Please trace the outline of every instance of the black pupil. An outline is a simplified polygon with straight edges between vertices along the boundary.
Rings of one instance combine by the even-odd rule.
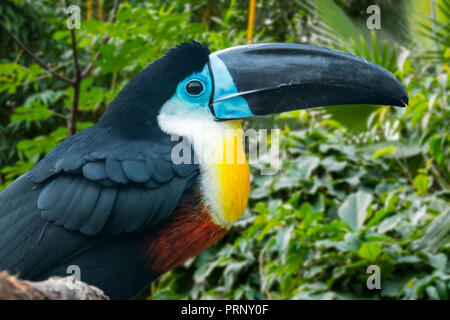
[[[188,94],[196,96],[202,93],[204,89],[203,85],[200,81],[194,80],[193,81],[189,81],[186,85],[186,90]]]

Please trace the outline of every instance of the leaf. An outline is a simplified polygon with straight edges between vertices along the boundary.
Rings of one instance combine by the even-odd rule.
[[[391,279],[383,279],[381,294],[386,297],[395,298],[396,298],[401,294],[401,290],[407,283],[409,279],[408,277],[402,276],[401,275],[397,277],[399,278]]]
[[[276,181],[275,182],[273,187],[275,191],[277,191],[283,189],[287,189],[295,187],[299,186],[298,185],[298,178],[292,177],[282,177]]]
[[[369,243],[363,243],[358,252],[358,255],[362,258],[368,260],[369,262],[373,262],[376,261],[377,257],[381,254],[382,250],[381,246],[377,243],[375,242],[371,242]]]
[[[313,171],[317,168],[320,162],[320,158],[313,156],[305,156],[298,159],[297,160],[297,169],[296,173],[300,179],[308,179],[311,175]]]
[[[364,222],[367,212],[368,207],[372,200],[372,195],[366,192],[362,191],[357,191],[359,192],[351,194],[339,208],[338,214],[345,222],[351,229],[355,230],[359,229],[363,226]]]
[[[397,225],[402,219],[399,215],[395,215],[384,220],[378,227],[378,232],[381,233],[385,233],[395,228]]]
[[[196,283],[200,283],[205,281],[206,279],[216,267],[218,265],[219,261],[217,260],[215,261],[211,261],[208,263],[203,264],[199,269],[197,269],[193,276],[193,278]]]
[[[347,233],[344,240],[344,245],[346,249],[346,250],[350,251],[357,252],[361,245],[360,237],[358,233],[356,232],[352,233]]]
[[[355,156],[355,147],[352,145],[342,145],[342,144],[338,146],[337,145],[325,144],[321,144],[319,148],[320,152],[326,154],[330,152],[330,151],[334,151],[336,153],[342,154],[346,156],[351,158],[351,157]]]
[[[345,161],[338,161],[333,158],[335,157],[328,157],[323,160],[322,160],[321,164],[327,171],[334,172],[339,172],[343,170],[347,165],[347,162]]]
[[[269,189],[265,187],[260,187],[262,188],[258,188],[251,191],[250,196],[251,199],[260,199],[266,197],[270,194],[270,190]]]
[[[442,253],[434,255],[429,255],[428,258],[428,260],[431,266],[435,267],[434,268],[443,272],[445,272],[447,264],[447,261],[448,259],[446,255]]]
[[[432,252],[436,252],[440,248],[442,244],[448,242],[448,238],[450,233],[450,209],[443,212],[432,221],[428,227],[426,232],[424,236],[414,245],[414,250],[427,250]]]
[[[442,137],[438,137],[430,140],[429,144],[429,148],[430,152],[435,158],[436,162],[441,166],[443,165],[443,162],[445,158],[444,147],[444,140]]]
[[[45,120],[52,116],[53,113],[49,110],[47,105],[42,105],[39,101],[35,101],[31,103],[30,107],[19,107],[15,109],[15,113],[11,117],[11,122],[19,122],[24,121],[28,122]]]
[[[224,276],[223,274],[225,284],[225,288],[229,290],[230,289],[237,278],[237,276],[244,268],[248,263],[247,261],[235,261],[226,265],[226,267],[224,271]]]
[[[288,252],[288,248],[290,241],[292,237],[292,232],[295,226],[291,225],[284,228],[278,232],[276,240],[276,245],[281,258],[282,265],[286,263],[286,259]]]
[[[336,35],[341,39],[344,39],[348,41],[353,40],[359,48],[361,45],[360,36],[358,31],[350,19],[339,6],[337,6],[335,2],[331,0],[314,0],[311,1],[317,10],[320,15],[320,18],[324,21],[328,28],[330,32]]]
[[[400,256],[395,258],[395,262],[398,264],[416,264],[421,262],[421,259],[418,257],[414,255],[409,255],[405,256]]]
[[[435,286],[429,286],[427,287],[426,288],[426,292],[429,297],[433,300],[440,300],[440,298],[439,293]]]
[[[372,159],[375,159],[383,156],[389,154],[393,154],[395,152],[395,148],[392,146],[378,150],[372,155]]]
[[[332,119],[340,123],[345,127],[351,132],[359,132],[367,130],[367,126],[368,120],[370,116],[374,112],[381,108],[380,106],[370,105],[342,105],[338,106],[330,106],[318,108],[318,110],[322,110],[326,113],[330,115]]]
[[[356,170],[355,170],[352,169],[348,170],[344,179],[342,180],[354,187],[358,186],[362,177],[363,177],[366,172],[365,171],[360,169],[361,170],[356,171]]]
[[[55,32],[54,33],[52,37],[52,38],[56,40],[60,40],[70,35],[70,31],[68,30],[59,30]]]
[[[408,158],[415,156],[422,153],[422,147],[416,143],[405,144],[399,141],[387,141],[373,144],[360,148],[361,152],[374,153],[381,149],[392,147],[394,147],[394,153],[388,153],[384,154],[386,157],[395,159]]]
[[[411,219],[411,224],[415,226],[416,225],[417,225],[420,220],[424,217],[425,217],[427,209],[424,205],[423,207],[422,207],[414,213],[412,215],[410,221]]]
[[[29,81],[38,75],[38,72],[32,68],[26,68],[19,64],[15,63],[9,63],[5,64],[0,64],[0,92],[8,91],[8,94],[14,94],[19,86],[23,83],[26,78]]]
[[[420,195],[424,195],[428,193],[428,189],[430,182],[430,180],[428,176],[424,174],[420,174],[416,176],[414,180],[414,185],[417,190],[417,193],[420,197]]]

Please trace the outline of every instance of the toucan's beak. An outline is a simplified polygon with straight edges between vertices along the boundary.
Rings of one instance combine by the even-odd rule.
[[[294,44],[256,44],[236,47],[212,53],[209,64],[214,86],[210,101],[210,109],[217,119],[221,120],[242,118],[258,115],[264,115],[294,110],[334,105],[363,104],[389,105],[403,107],[408,104],[408,95],[401,83],[387,70],[362,58],[349,54],[329,49],[306,45]]]

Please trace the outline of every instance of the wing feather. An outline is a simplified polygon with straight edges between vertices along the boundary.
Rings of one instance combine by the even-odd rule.
[[[160,136],[154,139],[132,141],[115,136],[105,129],[93,126],[67,139],[54,149],[29,172],[15,181],[0,194],[0,268],[18,272],[26,278],[34,278],[81,254],[90,248],[122,234],[131,234],[147,230],[147,226],[154,226],[171,216],[178,204],[191,192],[199,173],[198,165],[181,164],[176,167],[170,160],[170,153],[174,142],[170,142],[170,137]]]

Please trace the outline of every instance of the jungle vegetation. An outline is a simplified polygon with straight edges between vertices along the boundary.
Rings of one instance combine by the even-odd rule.
[[[247,1],[225,0],[122,1],[106,0],[72,0],[81,10],[81,27],[72,33],[66,26],[65,1],[9,0],[0,3],[0,125],[0,190],[28,170],[50,150],[69,135],[96,123],[108,104],[136,73],[180,42],[194,40],[206,44],[213,51],[249,42],[291,42],[321,45],[356,54],[387,68],[401,80],[410,94],[410,105],[405,109],[375,106],[360,107],[345,106],[294,112],[247,122],[247,127],[281,129],[281,166],[277,175],[260,176],[258,164],[252,167],[252,190],[248,207],[243,217],[224,239],[203,253],[163,276],[140,295],[145,299],[449,299],[450,279],[450,159],[450,110],[448,99],[450,0],[376,0],[367,1],[345,0],[255,0]],[[365,24],[369,15],[366,10],[373,3],[381,8],[381,29],[369,30]],[[381,273],[381,289],[367,289],[368,266],[378,266]],[[42,65],[24,51],[23,46],[42,61]],[[11,34],[24,45],[19,46]]]

